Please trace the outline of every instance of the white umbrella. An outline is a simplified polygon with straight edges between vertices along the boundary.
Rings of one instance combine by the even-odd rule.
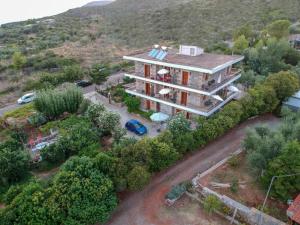
[[[169,115],[159,112],[157,113],[155,113],[150,116],[150,119],[154,122],[163,122],[169,119]]]
[[[159,94],[164,95],[169,94],[171,91],[171,89],[165,88],[163,90],[162,88],[159,92]]]
[[[213,95],[211,96],[215,99],[223,102],[224,100],[218,95]]]
[[[218,85],[219,84],[221,83],[222,79],[221,75],[220,73],[217,81]]]
[[[228,87],[228,90],[234,92],[239,92],[240,90],[236,87],[232,85]]]
[[[157,72],[160,76],[161,75],[169,74],[170,71],[166,69],[162,69]]]

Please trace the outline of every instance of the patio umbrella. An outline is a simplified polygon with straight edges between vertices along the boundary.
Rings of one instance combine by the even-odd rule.
[[[223,102],[224,100],[218,95],[213,95],[211,96],[215,99]]]
[[[228,90],[234,92],[239,92],[239,89],[236,87],[232,85],[228,87]]]
[[[168,120],[169,116],[169,115],[159,112],[157,113],[155,113],[150,116],[150,119],[154,122],[163,122],[167,120]]]
[[[162,69],[157,72],[160,76],[161,75],[169,74],[170,71],[166,69]]]
[[[163,90],[162,88],[159,92],[159,94],[164,95],[169,94],[171,91],[171,89],[165,88]]]
[[[222,81],[222,77],[220,73],[217,81],[217,82],[219,85]]]

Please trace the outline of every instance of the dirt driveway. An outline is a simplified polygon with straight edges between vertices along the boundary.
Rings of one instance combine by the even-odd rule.
[[[271,115],[266,115],[261,117],[255,118],[247,121],[233,129],[223,136],[219,138],[202,149],[189,155],[184,159],[169,169],[156,175],[151,181],[142,191],[128,194],[121,202],[107,225],[171,225],[200,224],[198,223],[191,223],[187,220],[178,220],[178,217],[165,215],[166,208],[163,203],[164,195],[168,192],[172,185],[180,183],[180,182],[191,178],[199,172],[203,172],[212,166],[240,148],[241,142],[245,134],[246,128],[264,123],[275,125],[279,123],[278,119]]]

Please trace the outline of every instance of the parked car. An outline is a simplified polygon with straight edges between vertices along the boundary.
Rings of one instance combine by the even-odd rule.
[[[36,152],[41,150],[49,146],[51,144],[48,142],[42,142],[38,144],[32,149],[32,152]]]
[[[35,98],[36,97],[35,93],[29,93],[24,95],[16,101],[18,102],[16,103],[20,104],[24,104],[32,102]]]
[[[76,86],[81,87],[86,87],[92,85],[92,82],[87,80],[80,80],[75,82]]]
[[[147,128],[141,123],[137,120],[131,119],[133,120],[129,120],[125,125],[126,129],[132,132],[133,132],[138,135],[143,135],[147,133]]]

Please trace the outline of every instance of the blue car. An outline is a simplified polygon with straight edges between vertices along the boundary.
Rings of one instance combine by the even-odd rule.
[[[147,128],[137,120],[131,119],[133,120],[129,120],[125,125],[126,129],[132,132],[133,132],[138,135],[143,135],[147,133]]]

